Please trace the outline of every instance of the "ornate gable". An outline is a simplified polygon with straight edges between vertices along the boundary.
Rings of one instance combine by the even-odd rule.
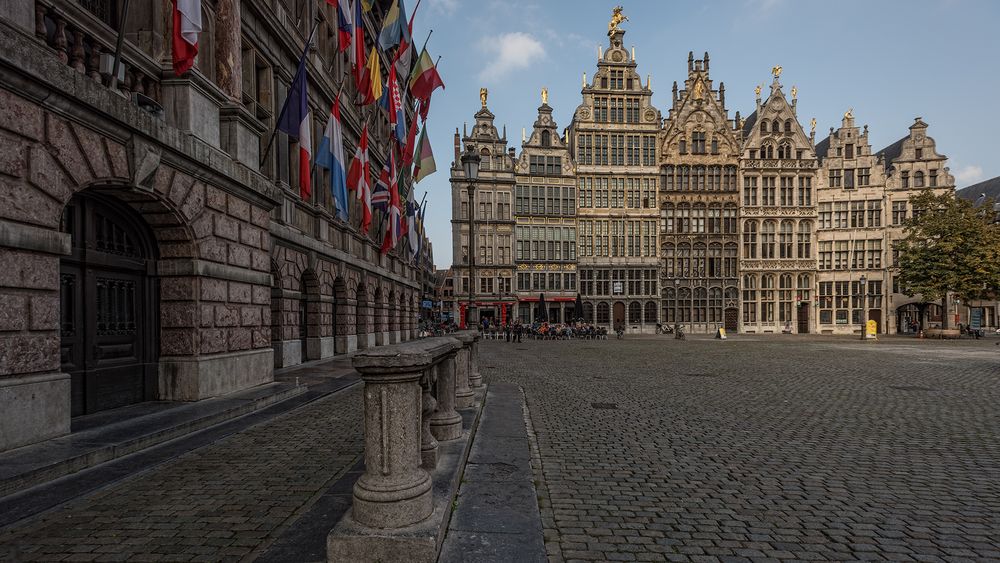
[[[746,136],[743,143],[744,157],[751,157],[749,151],[759,152],[760,158],[773,159],[814,159],[816,155],[812,139],[806,134],[797,118],[796,105],[796,88],[792,89],[793,94],[791,102],[785,97],[779,78],[781,73],[781,67],[775,67],[770,96],[762,102],[758,88],[754,125],[744,132]],[[797,158],[801,150],[801,158]]]
[[[709,56],[706,52],[702,60],[694,60],[693,53],[689,53],[688,62],[688,76],[684,84],[684,89],[678,91],[678,84],[674,82],[672,94],[672,105],[660,136],[661,160],[668,159],[672,160],[692,152],[691,144],[696,134],[705,136],[698,138],[717,150],[708,150],[708,153],[724,158],[738,156],[741,149],[741,142],[735,129],[735,122],[729,120],[725,104],[725,85],[721,82],[718,90],[714,90],[712,81],[709,76]],[[684,152],[680,150],[680,141],[684,141]]]

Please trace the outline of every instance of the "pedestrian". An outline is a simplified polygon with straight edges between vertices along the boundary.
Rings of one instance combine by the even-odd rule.
[[[505,342],[511,342],[511,327],[509,319],[504,323],[503,330],[504,330]]]
[[[514,333],[517,343],[521,343],[521,336],[523,331],[523,327],[519,320],[516,320],[514,327]]]

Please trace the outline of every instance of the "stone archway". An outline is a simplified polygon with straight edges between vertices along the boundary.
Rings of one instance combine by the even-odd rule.
[[[359,283],[355,290],[355,332],[357,340],[357,349],[362,350],[370,348],[375,342],[369,342],[370,333],[368,329],[369,311],[369,306],[367,289],[363,283]]]

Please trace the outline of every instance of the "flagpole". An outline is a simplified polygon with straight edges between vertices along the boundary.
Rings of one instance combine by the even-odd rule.
[[[263,167],[264,163],[268,156],[277,132],[277,126],[284,114],[284,110],[287,109],[287,93],[286,95],[286,101],[284,106],[275,123],[275,127],[271,134],[264,152],[259,164],[259,168]],[[308,37],[300,60],[304,60],[305,57],[311,45],[315,33],[318,27],[319,21],[316,21]],[[305,67],[303,64],[303,70]],[[296,72],[297,77],[298,72]]]

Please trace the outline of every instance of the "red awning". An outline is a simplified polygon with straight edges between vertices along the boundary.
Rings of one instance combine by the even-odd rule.
[[[551,298],[546,298],[546,302],[575,302],[577,298],[573,297],[555,297]],[[530,297],[528,298],[520,298],[519,301],[522,302],[538,302],[540,298],[534,297]]]

